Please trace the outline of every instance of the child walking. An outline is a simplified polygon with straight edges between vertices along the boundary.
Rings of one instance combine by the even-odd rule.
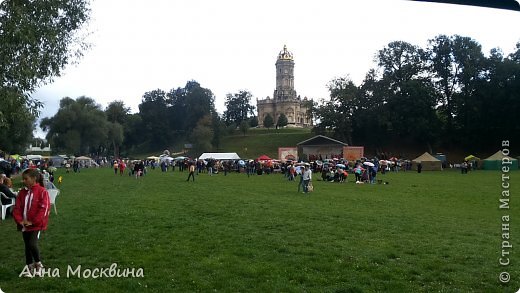
[[[26,266],[20,276],[28,277],[41,276],[41,271],[43,267],[40,257],[40,253],[38,243],[40,232],[46,230],[48,221],[50,204],[49,195],[47,191],[43,186],[43,178],[37,169],[27,169],[22,173],[23,183],[25,186],[19,193],[16,199],[16,203],[13,212],[13,216],[18,228],[22,233],[25,247]]]

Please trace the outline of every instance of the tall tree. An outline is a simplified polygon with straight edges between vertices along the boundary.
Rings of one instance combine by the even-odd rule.
[[[106,117],[109,123],[108,126],[108,137],[111,143],[114,153],[115,158],[120,157],[120,147],[123,142],[124,134],[123,125],[126,124],[127,117],[130,111],[130,108],[125,106],[124,101],[114,101],[109,104],[105,110]]]
[[[25,102],[19,95],[0,89],[0,137],[5,138],[0,140],[0,150],[6,151],[12,153],[23,152],[31,139],[35,121],[36,121],[35,114],[31,112],[29,108],[25,106]]]
[[[504,58],[502,51],[497,49],[492,49],[487,63],[485,81],[480,81],[472,98],[473,102],[471,106],[476,108],[472,114],[472,136],[467,140],[475,145],[491,148],[496,146],[496,142],[506,139],[505,137],[515,145],[520,142],[520,128],[517,117],[520,110],[520,59],[514,56],[520,56],[520,42],[517,46],[517,51]]]
[[[242,120],[240,123],[239,128],[240,130],[243,134],[245,136],[250,127],[249,122],[246,120]]]
[[[287,126],[288,125],[288,121],[287,116],[283,113],[281,113],[278,118],[276,125],[278,128]]]
[[[61,99],[59,111],[52,117],[45,118],[41,121],[40,125],[44,131],[48,131],[46,138],[57,150],[79,155],[84,154],[88,154],[92,149],[96,149],[107,141],[108,126],[105,114],[100,105],[95,103],[93,99],[83,96],[75,100],[68,97]]]
[[[202,118],[215,112],[216,112],[214,104],[214,96],[211,90],[201,87],[199,83],[195,81],[188,81],[184,88],[179,88],[170,90],[167,95],[167,101],[169,108],[169,119],[172,130],[181,135],[185,135],[191,132]]]
[[[133,114],[129,114],[126,119],[125,123],[123,127],[124,134],[123,147],[120,151],[120,155],[124,155],[128,156],[127,152],[134,150],[138,148],[142,149],[141,146],[146,143],[143,137],[143,133],[145,133],[143,122],[141,117],[139,113],[135,113]]]
[[[417,142],[425,142],[430,145],[435,136],[436,126],[438,126],[437,119],[435,112],[436,99],[432,85],[426,77],[427,73],[425,63],[426,59],[426,55],[422,49],[406,42],[398,41],[400,42],[392,42],[386,47],[379,51],[377,60],[380,69],[383,73],[378,86],[384,99],[383,111],[378,115],[384,115],[388,124],[395,135],[401,138],[411,138]]]
[[[169,123],[169,113],[166,98],[166,94],[163,90],[157,89],[145,93],[142,98],[142,102],[139,106],[139,114],[141,118],[143,126],[143,131],[141,141],[145,141],[159,148],[166,148],[170,142],[172,132]]]
[[[4,0],[0,2],[0,105],[0,126],[2,137],[11,137],[10,142],[3,140],[0,145],[7,150],[17,149],[31,139],[34,120],[39,116],[39,109],[43,104],[29,96],[36,87],[51,81],[53,77],[59,76],[62,70],[66,65],[80,57],[86,46],[84,38],[80,33],[83,26],[89,21],[90,11],[87,0],[66,1],[62,0],[32,1]]]
[[[264,119],[263,122],[263,126],[269,129],[274,126],[274,122],[273,117],[269,114],[267,114]]]
[[[326,101],[322,100],[321,105],[314,109],[314,116],[319,122],[314,126],[314,131],[320,133],[326,131],[333,131],[334,137],[352,144],[352,130],[353,116],[355,109],[356,102],[360,93],[358,88],[349,77],[345,77],[341,78],[337,78],[329,82],[328,86],[330,94],[330,100]]]
[[[120,151],[119,153],[120,146],[123,142],[124,136],[123,137],[124,134],[122,125],[117,122],[107,122],[107,137],[114,150],[114,157],[116,158],[120,157]]]
[[[382,141],[386,141],[391,136],[389,132],[391,128],[390,120],[386,106],[388,98],[388,85],[383,82],[376,69],[370,69],[360,87],[360,98],[354,103],[355,109],[353,123],[353,139],[360,140],[372,145],[376,145]]]
[[[469,122],[470,97],[474,92],[475,86],[483,73],[484,57],[482,53],[480,44],[470,38],[457,35],[452,36],[440,35],[429,41],[429,45],[427,50],[431,76],[433,81],[440,104],[439,112],[446,125],[445,131],[450,138],[454,140],[460,137],[461,133],[457,132],[468,126]]]
[[[224,113],[224,119],[227,125],[235,124],[236,125],[240,125],[241,122],[248,119],[250,115],[254,115],[254,111],[255,107],[250,104],[252,95],[250,92],[243,90],[238,93],[232,94],[227,94],[225,103],[226,109]]]
[[[249,121],[250,126],[253,127],[257,127],[259,123],[258,121],[258,117],[256,116],[252,116]]]
[[[211,142],[213,135],[211,125],[212,123],[210,114],[201,118],[198,122],[196,126],[191,133],[189,138],[193,145],[193,149],[194,155],[199,155],[204,152],[212,151],[212,146]]]
[[[105,111],[107,118],[108,121],[113,122],[117,122],[120,124],[124,124],[128,115],[130,112],[130,108],[126,106],[124,102],[120,100],[116,100],[109,103]]]
[[[212,115],[212,120],[211,125],[213,133],[213,137],[211,143],[214,149],[218,150],[220,146],[221,140],[225,133],[226,129],[225,124],[216,111]]]

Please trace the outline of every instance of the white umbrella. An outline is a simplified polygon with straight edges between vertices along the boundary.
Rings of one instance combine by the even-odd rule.
[[[364,162],[363,164],[368,166],[372,167],[376,166],[371,162]]]
[[[170,162],[175,159],[171,158],[173,157],[165,156],[161,156],[160,159],[161,162],[165,161]]]
[[[342,168],[346,168],[346,165],[342,164],[336,164],[337,167]]]
[[[184,160],[188,157],[181,156],[177,156],[179,157],[175,157],[174,160],[181,161],[179,160]]]

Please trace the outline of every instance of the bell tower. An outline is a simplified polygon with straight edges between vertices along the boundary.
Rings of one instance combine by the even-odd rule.
[[[294,89],[294,62],[292,53],[288,51],[285,44],[283,49],[278,55],[277,60],[275,64],[276,68],[276,87],[274,92],[273,97],[277,101],[294,100],[296,99],[296,92]]]

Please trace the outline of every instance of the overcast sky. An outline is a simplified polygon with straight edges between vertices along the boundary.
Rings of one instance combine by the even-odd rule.
[[[187,81],[195,80],[215,94],[217,111],[223,113],[226,94],[246,90],[252,93],[256,106],[256,99],[272,96],[275,85],[275,63],[277,55],[284,45],[293,53],[295,64],[295,89],[299,95],[317,100],[328,97],[327,84],[332,78],[349,75],[358,86],[370,68],[375,67],[373,55],[391,41],[400,40],[424,47],[428,40],[440,34],[469,36],[482,44],[484,53],[488,55],[490,48],[499,47],[507,54],[511,53],[520,39],[520,12],[456,5],[397,0],[321,1],[284,1],[272,0],[252,1],[230,0],[156,0],[140,1],[118,0],[92,0],[92,19],[87,29],[91,32],[88,40],[92,46],[78,64],[68,66],[61,77],[38,90],[33,96],[46,104],[41,117],[53,116],[57,112],[59,100],[64,97],[76,98],[84,95],[92,98],[105,108],[111,101],[121,100],[136,113],[143,93],[159,88],[168,92],[171,88],[184,87]]]

